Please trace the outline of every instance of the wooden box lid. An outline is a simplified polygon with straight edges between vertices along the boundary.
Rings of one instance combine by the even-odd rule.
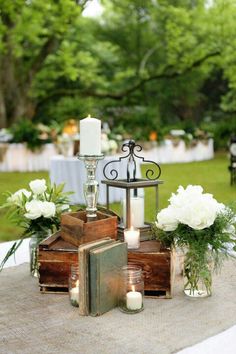
[[[73,252],[77,252],[78,250],[78,248],[74,245],[69,242],[64,240],[61,236],[61,231],[59,231],[54,234],[50,236],[44,240],[39,244],[39,251],[56,251]]]

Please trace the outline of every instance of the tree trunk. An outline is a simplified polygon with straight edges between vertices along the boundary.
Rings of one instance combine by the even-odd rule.
[[[2,89],[0,86],[0,129],[5,128],[7,125],[7,121],[6,108],[4,99]]]

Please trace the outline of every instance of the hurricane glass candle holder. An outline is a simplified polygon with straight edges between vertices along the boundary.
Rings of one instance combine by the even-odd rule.
[[[128,243],[127,244],[128,249],[138,249],[140,246],[140,230],[136,228],[132,227],[128,229],[125,229],[124,232],[124,241]]]
[[[71,265],[71,270],[69,280],[69,296],[70,302],[72,306],[79,307],[79,270],[78,265]]]
[[[130,314],[134,314],[139,312],[144,309],[143,303],[144,293],[144,283],[142,271],[142,267],[128,265],[121,268],[120,286],[119,307],[120,311]]]

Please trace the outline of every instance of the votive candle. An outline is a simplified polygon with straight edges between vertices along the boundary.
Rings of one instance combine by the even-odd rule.
[[[128,249],[138,249],[140,245],[140,230],[133,227],[129,228],[131,229],[125,229],[124,232],[124,241],[128,243],[127,244]]]

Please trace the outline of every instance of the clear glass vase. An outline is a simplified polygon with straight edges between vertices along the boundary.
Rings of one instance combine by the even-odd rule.
[[[37,277],[39,276],[38,267],[38,247],[39,243],[49,236],[50,236],[51,232],[52,231],[48,230],[46,231],[38,231],[31,235],[31,238],[29,243],[30,263],[30,272],[33,277]]]
[[[212,265],[211,258],[208,252],[199,253],[193,252],[191,250],[186,253],[184,261],[184,292],[188,297],[195,298],[204,298],[212,295]]]

